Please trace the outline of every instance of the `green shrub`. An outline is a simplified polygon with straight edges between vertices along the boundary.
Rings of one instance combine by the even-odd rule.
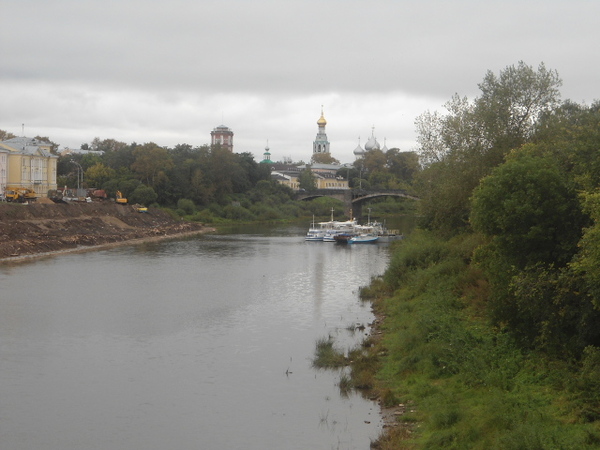
[[[196,207],[193,201],[189,199],[188,199],[183,198],[178,200],[177,205],[177,209],[182,210],[184,211],[184,215],[193,215],[196,211]]]

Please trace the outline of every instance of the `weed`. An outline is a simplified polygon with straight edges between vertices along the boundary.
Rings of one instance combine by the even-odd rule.
[[[328,338],[320,338],[316,343],[315,356],[312,362],[313,367],[320,368],[338,368],[346,366],[348,362],[346,358],[342,352],[334,348],[334,340],[329,336]]]

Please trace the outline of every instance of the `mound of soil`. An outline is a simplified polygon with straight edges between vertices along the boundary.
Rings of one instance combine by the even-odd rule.
[[[120,205],[110,202],[48,204],[35,202],[29,205],[5,203],[0,204],[0,258],[17,257],[129,241],[136,239],[171,236],[187,233],[213,231],[198,223],[183,222],[172,218],[169,214],[159,209],[149,208],[147,213],[140,213],[131,205]]]

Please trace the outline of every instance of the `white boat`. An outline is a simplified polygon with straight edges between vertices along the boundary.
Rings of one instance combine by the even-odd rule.
[[[315,227],[314,216],[313,214],[313,220],[312,224],[307,233],[305,237],[305,241],[323,241],[323,239],[325,232],[326,231],[319,227]]]
[[[323,241],[324,234],[318,230],[309,230],[306,235],[305,237],[305,241]]]
[[[367,225],[358,225],[355,229],[356,235],[348,240],[348,244],[374,243],[378,241],[379,237],[383,234],[385,229],[381,223],[375,222],[370,222],[370,213],[371,209],[369,207],[369,212]]]
[[[344,221],[337,221],[333,220],[333,209],[332,207],[331,220],[326,222],[320,222],[315,224],[313,215],[313,221],[304,240],[312,241],[335,242],[334,236],[343,233],[349,233],[356,234],[355,229],[357,225],[356,220]]]
[[[326,226],[326,231],[322,241],[326,242],[336,242],[335,236],[342,234],[354,234],[357,232],[355,230],[357,226],[356,220],[351,220],[349,221],[332,221],[322,223]]]

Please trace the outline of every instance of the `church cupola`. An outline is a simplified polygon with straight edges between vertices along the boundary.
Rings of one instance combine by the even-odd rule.
[[[265,152],[263,154],[263,160],[259,163],[264,164],[273,164],[273,163],[270,158],[271,158],[271,154],[269,150],[271,149],[269,149],[268,140],[265,148]]]
[[[326,119],[324,118],[323,107],[321,109],[321,115],[317,122],[318,128],[318,132],[315,139],[313,143],[313,154],[320,153],[330,153],[330,144],[327,138],[326,132],[325,128],[327,123]]]
[[[356,148],[355,148],[353,152],[355,156],[356,159],[359,159],[363,157],[365,153],[365,150],[361,147],[360,142],[360,136],[358,139],[358,144]]]
[[[374,150],[378,150],[380,149],[380,145],[377,141],[374,135],[374,125],[372,128],[372,134],[371,136],[365,145],[365,150],[368,151]]]

